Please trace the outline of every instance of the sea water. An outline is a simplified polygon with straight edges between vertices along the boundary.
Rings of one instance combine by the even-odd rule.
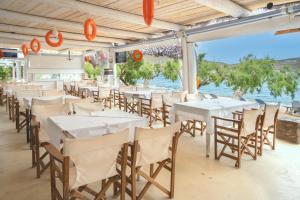
[[[290,96],[284,95],[277,97],[272,96],[266,84],[265,83],[262,87],[260,92],[248,93],[243,96],[244,99],[251,100],[260,99],[266,102],[278,102],[282,104],[283,105],[290,105],[293,100]],[[225,84],[221,84],[218,88],[215,84],[208,84],[210,85],[203,86],[198,90],[202,93],[214,94],[219,96],[232,97],[233,95],[233,90]],[[164,88],[172,90],[178,90],[182,88],[182,84],[181,80],[176,80],[178,81],[173,82],[170,80],[166,79],[161,75],[157,77],[156,77],[152,80],[149,83],[151,87]],[[297,89],[294,100],[296,100],[300,101],[300,81],[299,81]],[[140,80],[139,83],[143,83],[143,80]]]

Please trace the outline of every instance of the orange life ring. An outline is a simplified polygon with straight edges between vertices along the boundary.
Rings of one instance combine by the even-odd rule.
[[[41,44],[39,40],[35,38],[31,41],[30,46],[31,49],[34,53],[38,53],[39,52],[41,48]],[[36,43],[37,46],[35,46]]]
[[[133,54],[133,57],[136,62],[141,62],[143,59],[143,53],[139,50],[135,50]]]
[[[58,40],[57,42],[53,42],[51,41],[51,37],[53,33],[54,32],[50,30],[50,31],[47,32],[45,36],[45,40],[49,46],[54,47],[58,47],[62,45],[63,41],[63,36],[61,32],[58,32],[57,38],[58,36]]]
[[[4,54],[2,50],[0,48],[0,58],[4,57]]]
[[[143,0],[143,14],[145,23],[149,26],[151,26],[152,22],[153,22],[154,14],[154,0]]]
[[[84,32],[85,36],[89,42],[90,41],[91,41],[95,39],[97,33],[97,29],[95,21],[91,18],[90,18],[86,20],[84,24]],[[92,28],[92,32],[90,35],[89,28],[90,27]]]
[[[29,50],[26,44],[23,44],[21,48],[22,48],[23,55],[25,56],[25,57],[29,55]]]

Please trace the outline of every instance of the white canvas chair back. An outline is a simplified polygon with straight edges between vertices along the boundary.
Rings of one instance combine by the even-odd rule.
[[[267,105],[266,104],[265,109],[263,124],[264,127],[262,128],[267,128],[274,125],[275,116],[279,109],[279,106],[277,105]]]
[[[73,103],[73,111],[78,115],[89,115],[93,112],[102,111],[104,110],[104,108],[102,104],[102,103]]]
[[[90,103],[94,100],[93,99],[87,98],[83,99],[79,99],[65,98],[65,104],[68,105],[69,108],[72,113],[74,112],[73,105],[73,103]]]
[[[152,100],[151,104],[152,108],[161,108],[163,105],[163,93],[156,92],[152,92],[151,95],[151,102]]]
[[[184,99],[188,102],[193,101],[199,101],[203,100],[203,98],[197,94],[186,94],[186,99]]]
[[[168,94],[164,95],[163,96],[163,103],[166,103],[164,104],[172,106],[176,103],[179,103],[185,101],[179,96],[175,96]]]
[[[29,98],[40,97],[41,95],[41,91],[39,90],[16,90],[15,93],[15,95],[19,102],[20,107],[23,107],[24,105],[24,101],[23,99],[28,97]]]
[[[44,141],[48,140],[49,137],[47,131],[49,131],[48,120],[49,117],[61,115],[68,115],[69,111],[68,107],[66,105],[62,104],[58,105],[33,105],[32,108],[32,114],[37,117],[36,118],[37,121],[40,122],[40,137],[42,141]]]
[[[54,90],[44,90],[42,93],[43,96],[60,96],[64,95],[64,92],[63,91],[59,91],[52,89]]]
[[[66,138],[63,144],[64,156],[69,156],[71,160],[74,164],[74,170],[75,172],[74,177],[70,176],[70,188],[73,189],[80,186],[96,182],[113,176],[117,174],[116,165],[118,154],[121,149],[123,144],[127,143],[129,140],[129,133],[128,128],[117,133],[109,134],[97,137],[88,138],[82,139],[72,139]]]
[[[98,87],[99,89],[99,97],[101,98],[105,98],[110,96],[110,88],[104,87]]]
[[[244,136],[252,134],[256,132],[256,129],[257,119],[259,115],[260,111],[258,110],[244,110],[243,113],[243,118],[242,129],[241,134]]]
[[[188,91],[180,91],[178,92],[172,92],[172,96],[176,98],[180,98],[180,101],[183,102],[185,101],[185,98],[188,93]]]
[[[30,104],[35,105],[58,105],[63,104],[63,97],[55,97],[57,98],[46,99],[32,98],[32,103]]]
[[[172,139],[175,133],[179,131],[181,126],[181,125],[180,121],[170,126],[161,128],[137,128],[136,131],[136,136],[135,140],[137,140],[140,148],[139,149],[139,156],[138,156],[136,165],[139,166],[143,166],[158,162],[166,159],[169,158],[169,147],[170,147],[172,143]]]

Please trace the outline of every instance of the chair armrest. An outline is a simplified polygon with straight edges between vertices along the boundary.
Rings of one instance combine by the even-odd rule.
[[[48,143],[44,145],[44,147],[46,150],[50,155],[51,156],[56,160],[62,163],[63,163],[64,158],[60,151],[55,148],[52,144]]]

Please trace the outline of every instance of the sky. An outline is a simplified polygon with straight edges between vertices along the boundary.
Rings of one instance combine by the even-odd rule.
[[[298,33],[294,33],[276,36],[274,33],[269,33],[254,35],[222,39],[204,42],[198,42],[197,53],[202,53],[200,52],[206,53],[206,59],[210,61],[214,61],[223,62],[230,64],[238,63],[239,59],[249,54],[254,54],[257,58],[261,58],[267,56],[277,60],[300,57],[300,32]]]

